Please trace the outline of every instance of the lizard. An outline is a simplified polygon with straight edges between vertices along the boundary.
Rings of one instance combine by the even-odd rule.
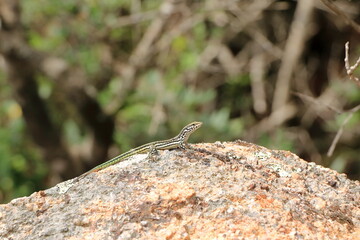
[[[96,172],[115,164],[124,160],[134,155],[144,153],[148,153],[148,157],[153,154],[158,150],[175,149],[177,148],[184,149],[188,148],[188,142],[187,144],[188,139],[192,133],[202,126],[202,122],[192,122],[184,127],[179,133],[178,135],[174,137],[167,140],[156,141],[154,142],[148,143],[132,149],[113,158],[97,166],[82,174],[74,180],[76,182],[84,177],[85,177],[91,173]]]

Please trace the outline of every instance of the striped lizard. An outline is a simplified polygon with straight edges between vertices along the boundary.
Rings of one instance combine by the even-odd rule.
[[[91,173],[96,172],[115,164],[124,160],[134,155],[144,153],[148,153],[148,157],[154,153],[158,150],[174,149],[179,148],[184,149],[188,148],[188,142],[187,144],[188,139],[192,133],[196,130],[202,126],[202,122],[192,122],[184,127],[177,136],[167,140],[157,141],[149,143],[143,145],[130,150],[115,157],[99,165],[84,173],[75,179],[77,181]]]

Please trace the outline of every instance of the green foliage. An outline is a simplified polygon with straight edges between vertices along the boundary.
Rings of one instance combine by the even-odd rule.
[[[184,53],[183,53],[181,58],[180,61],[179,67],[179,71],[187,71],[196,68],[198,63],[198,54],[191,52],[186,52]]]
[[[268,147],[272,149],[287,150],[292,152],[296,152],[294,151],[295,149],[294,142],[288,139],[291,139],[291,135],[287,134],[288,130],[281,128],[277,128],[271,135],[269,134],[262,134],[259,140],[259,145],[267,146]]]
[[[340,155],[335,158],[334,159],[331,164],[330,167],[335,170],[340,172],[344,171],[344,170],[346,166],[346,162],[347,162],[346,160],[347,156]]]
[[[209,102],[215,99],[215,93],[214,89],[201,90],[187,89],[182,89],[184,90],[180,93],[178,97],[180,101],[191,109],[196,109],[196,107],[201,106],[201,105]]]
[[[178,54],[184,51],[186,48],[188,44],[188,41],[186,37],[183,36],[179,36],[175,38],[172,43],[172,48],[174,52]]]
[[[50,79],[45,78],[41,75],[40,74],[37,78],[37,81],[39,84],[38,92],[41,98],[46,100],[49,99],[53,91],[53,87],[54,87],[51,81],[48,80]]]
[[[98,60],[100,57],[101,52],[101,48],[99,46],[95,45],[96,46],[80,48],[79,47],[77,57],[75,61],[80,63],[81,64],[81,68],[85,70],[89,75],[96,74],[100,69],[99,61]]]
[[[83,136],[81,133],[81,131],[78,124],[76,124],[76,122],[70,119],[66,121],[63,127],[64,131],[64,134],[66,141],[69,145],[80,144],[83,140]]]
[[[20,107],[17,103],[11,100],[9,100],[0,102],[0,119],[2,128],[0,128],[0,202],[6,202],[14,198],[30,194],[34,191],[42,186],[41,179],[46,175],[46,169],[41,162],[41,160],[37,151],[28,141],[26,137],[24,139],[25,131],[25,127]]]
[[[110,104],[117,95],[117,90],[121,88],[122,80],[120,77],[115,77],[111,79],[108,85],[103,88],[96,96],[98,101],[100,105],[104,108]]]
[[[12,99],[13,93],[9,85],[5,80],[5,76],[0,72],[0,143],[0,202],[7,202],[14,198],[29,195],[36,190],[43,187],[42,180],[46,174],[46,168],[41,160],[40,155],[37,148],[30,142],[26,133],[25,124],[22,115],[21,107]],[[47,91],[43,89],[38,90],[45,96],[47,96]]]

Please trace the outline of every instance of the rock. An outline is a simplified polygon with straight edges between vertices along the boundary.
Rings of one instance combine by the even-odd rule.
[[[67,191],[62,190],[73,181],[60,184],[48,190],[37,192],[28,197],[19,198],[0,206],[0,239],[165,239],[360,239],[360,182],[350,180],[344,175],[312,163],[308,163],[288,151],[271,150],[241,141],[215,144],[194,144],[190,150],[159,151],[156,161],[147,160],[145,155],[137,155],[128,160],[89,175],[78,181]]]

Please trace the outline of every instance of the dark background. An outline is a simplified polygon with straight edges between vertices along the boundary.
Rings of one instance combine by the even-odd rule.
[[[350,63],[354,64],[360,55],[360,5],[358,1],[305,0],[301,1],[233,0],[184,1],[178,0],[148,1],[134,0],[84,1],[0,0],[0,202],[6,202],[16,197],[27,195],[73,177],[122,152],[151,141],[174,137],[182,127],[191,121],[202,121],[204,126],[191,137],[190,142],[209,142],[241,139],[271,148],[292,151],[304,159],[346,173],[352,179],[360,179],[360,114],[358,110],[360,101],[360,88],[358,82],[346,75],[344,59],[346,41],[350,41]],[[341,136],[334,142],[337,132]],[[356,70],[354,76],[360,75]]]

